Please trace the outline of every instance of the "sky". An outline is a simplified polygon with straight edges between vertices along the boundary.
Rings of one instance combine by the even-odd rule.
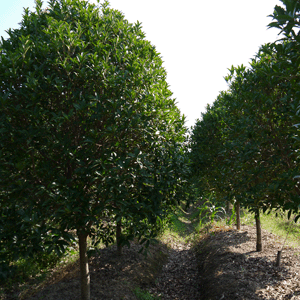
[[[258,51],[261,45],[269,42],[273,42],[279,38],[277,29],[267,29],[267,25],[273,20],[268,15],[273,13],[275,5],[283,5],[279,0],[194,0],[179,1],[175,0],[110,0],[110,7],[122,11],[128,21],[134,23],[138,21],[142,23],[142,29],[146,35],[146,39],[154,45],[164,61],[164,67],[167,72],[167,81],[179,108],[186,117],[188,127],[193,126],[197,119],[201,118],[201,113],[205,113],[207,105],[213,103],[221,91],[226,90],[228,86],[224,78],[228,73],[229,68],[243,64],[247,66],[250,61]],[[18,23],[22,20],[23,7],[29,7],[30,11],[34,11],[35,4],[34,0],[0,0],[0,34],[5,40],[8,36],[4,30],[19,27]],[[48,4],[45,0],[43,8]],[[96,0],[89,0],[95,4]]]

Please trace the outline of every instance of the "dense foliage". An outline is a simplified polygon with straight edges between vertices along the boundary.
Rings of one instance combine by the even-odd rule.
[[[295,128],[299,122],[299,87],[298,68],[300,60],[299,53],[299,15],[300,7],[298,1],[283,0],[284,8],[276,6],[272,16],[275,21],[270,23],[269,27],[278,27],[284,32],[285,38],[274,43],[261,46],[259,53],[251,60],[249,69],[243,66],[229,68],[230,73],[226,78],[229,88],[227,92],[222,92],[212,106],[210,106],[193,128],[191,139],[191,156],[193,163],[194,174],[199,177],[200,184],[203,189],[213,191],[225,200],[235,201],[248,208],[255,213],[259,233],[259,210],[264,211],[281,208],[290,212],[298,213],[299,199],[300,194],[298,177],[300,173],[298,151],[299,147],[298,136]],[[257,243],[257,250],[261,250],[261,241],[259,236]]]
[[[110,9],[107,2],[99,7],[82,0],[50,0],[47,9],[43,10],[41,1],[36,1],[36,12],[25,11],[20,29],[8,30],[9,38],[0,42],[0,164],[0,229],[1,247],[0,260],[2,276],[7,275],[9,264],[18,258],[32,255],[36,252],[45,250],[62,252],[70,241],[78,238],[81,252],[82,270],[86,267],[87,236],[92,237],[95,244],[100,240],[110,243],[114,238],[116,223],[123,224],[124,232],[123,242],[135,236],[146,242],[153,238],[157,230],[157,222],[177,200],[187,171],[184,147],[185,134],[184,119],[177,107],[166,82],[166,72],[162,66],[162,61],[154,46],[146,40],[139,24],[130,24],[119,11]],[[83,277],[89,274],[82,272]]]

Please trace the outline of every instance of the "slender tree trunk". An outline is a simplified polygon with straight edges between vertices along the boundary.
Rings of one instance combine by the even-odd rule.
[[[228,224],[230,219],[231,219],[231,215],[232,213],[230,211],[230,201],[226,201],[225,209],[226,211],[226,216]]]
[[[238,201],[237,200],[235,204],[236,216],[236,222],[237,230],[240,230],[241,228],[240,213],[240,202]]]
[[[278,251],[276,260],[276,264],[275,264],[278,268],[280,266],[281,262],[281,258],[282,250],[280,251]]]
[[[122,254],[121,236],[121,232],[122,226],[121,220],[117,222],[116,234],[117,250],[117,255],[121,256]]]
[[[230,201],[226,201],[226,212],[229,216],[230,212]]]
[[[87,236],[89,236],[85,233],[78,233],[79,242],[80,260],[80,264],[81,284],[81,300],[90,300],[90,277],[88,261],[87,250]]]
[[[259,209],[257,209],[255,213],[256,229],[257,236],[256,251],[258,251],[258,252],[262,251],[262,238],[261,227],[260,216]]]
[[[188,199],[185,206],[185,211],[188,211],[190,205],[190,201]]]

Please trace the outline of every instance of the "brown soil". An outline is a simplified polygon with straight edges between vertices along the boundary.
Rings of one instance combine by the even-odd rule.
[[[299,250],[291,247],[285,247],[282,253],[280,266],[276,268],[275,263],[278,250],[282,250],[283,240],[263,229],[263,252],[255,252],[256,244],[256,236],[255,227],[243,226],[241,231],[218,228],[215,234],[206,236],[197,246],[198,259],[201,277],[200,276],[201,288],[201,299],[210,300],[219,299],[242,300],[257,300],[262,299],[267,300],[296,299],[300,299]]]
[[[100,250],[98,254],[93,257],[89,260],[89,264],[91,280],[91,300],[107,300],[116,299],[136,300],[133,290],[137,287],[149,286],[153,284],[167,258],[167,247],[162,244],[154,245],[150,246],[147,258],[142,254],[138,253],[141,247],[133,242],[130,248],[124,247],[122,256],[117,256],[117,251],[116,246],[114,246]],[[53,283],[48,281],[47,286],[31,296],[25,295],[21,298],[33,300],[41,299],[54,300],[73,300],[80,299],[79,262],[76,262],[71,270],[63,270],[58,279],[52,276]]]
[[[256,236],[254,227],[242,226],[242,231],[237,231],[226,227],[220,228],[214,228],[214,233],[205,234],[194,245],[169,236],[169,241],[165,241],[168,246],[161,244],[151,246],[150,253],[146,259],[142,254],[138,254],[139,246],[134,244],[129,249],[125,247],[123,257],[116,256],[116,248],[112,247],[104,249],[90,260],[91,282],[91,299],[98,299],[102,300],[137,299],[133,292],[134,288],[139,287],[162,299],[187,300],[263,300],[300,299],[299,253],[297,249],[287,247],[283,250],[280,267],[275,266],[277,251],[281,249],[283,241],[274,235],[263,230],[263,252],[255,252],[255,242]],[[53,299],[57,300],[80,299],[78,262],[74,265],[54,274],[44,287],[40,287],[38,292],[31,288],[31,294],[22,294],[22,299]],[[9,297],[0,299],[21,299],[20,294],[17,298]]]
[[[184,300],[191,299],[200,299],[200,283],[199,279],[200,277],[196,253],[189,242],[185,243],[177,239],[175,241],[169,242],[170,248],[168,260],[163,267],[161,272],[154,284],[148,290],[152,295],[160,297],[160,299]]]

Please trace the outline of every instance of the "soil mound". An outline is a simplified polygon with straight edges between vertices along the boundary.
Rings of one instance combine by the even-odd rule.
[[[128,300],[136,300],[134,293],[134,289],[139,286],[148,286],[153,284],[167,258],[168,248],[162,244],[150,245],[147,258],[143,254],[139,253],[140,247],[138,244],[132,243],[130,248],[124,247],[122,256],[117,256],[116,245],[100,250],[98,254],[90,258],[89,263],[91,278],[91,300],[115,300],[119,299]],[[30,297],[27,295],[23,295],[22,299],[36,300],[40,299],[57,300],[73,300],[80,299],[80,283],[79,279],[80,273],[78,260],[73,266],[73,270],[62,270],[60,274],[52,277],[43,288]]]
[[[263,252],[255,252],[256,242],[256,233],[254,227],[242,226],[242,230],[238,231],[220,228],[216,228],[216,232],[206,236],[196,245],[199,266],[200,280],[201,284],[200,288],[201,300],[212,300],[263,300],[272,299],[276,300],[287,299],[300,299],[299,250],[286,246],[282,253],[281,267],[276,267],[275,264],[278,250],[281,250],[283,241],[276,236],[264,230],[263,231]]]
[[[295,248],[285,247],[282,253],[280,268],[275,266],[277,251],[282,249],[283,240],[263,229],[263,252],[255,252],[256,240],[255,227],[242,226],[242,231],[237,231],[227,227],[218,228],[218,227],[211,228],[211,233],[202,235],[198,240],[193,239],[189,242],[185,239],[180,239],[170,236],[170,241],[150,246],[148,258],[138,253],[140,246],[133,243],[129,249],[125,247],[123,256],[117,256],[115,246],[103,249],[90,259],[91,285],[91,300],[97,300],[138,300],[133,291],[138,287],[149,292],[158,299],[165,300],[273,300],[300,299],[300,269],[299,250]],[[48,281],[41,286],[34,286],[22,294],[10,293],[4,298],[0,296],[0,299],[26,299],[33,300],[42,299],[57,300],[80,299],[79,270],[78,261],[64,269],[61,269],[53,274]]]

